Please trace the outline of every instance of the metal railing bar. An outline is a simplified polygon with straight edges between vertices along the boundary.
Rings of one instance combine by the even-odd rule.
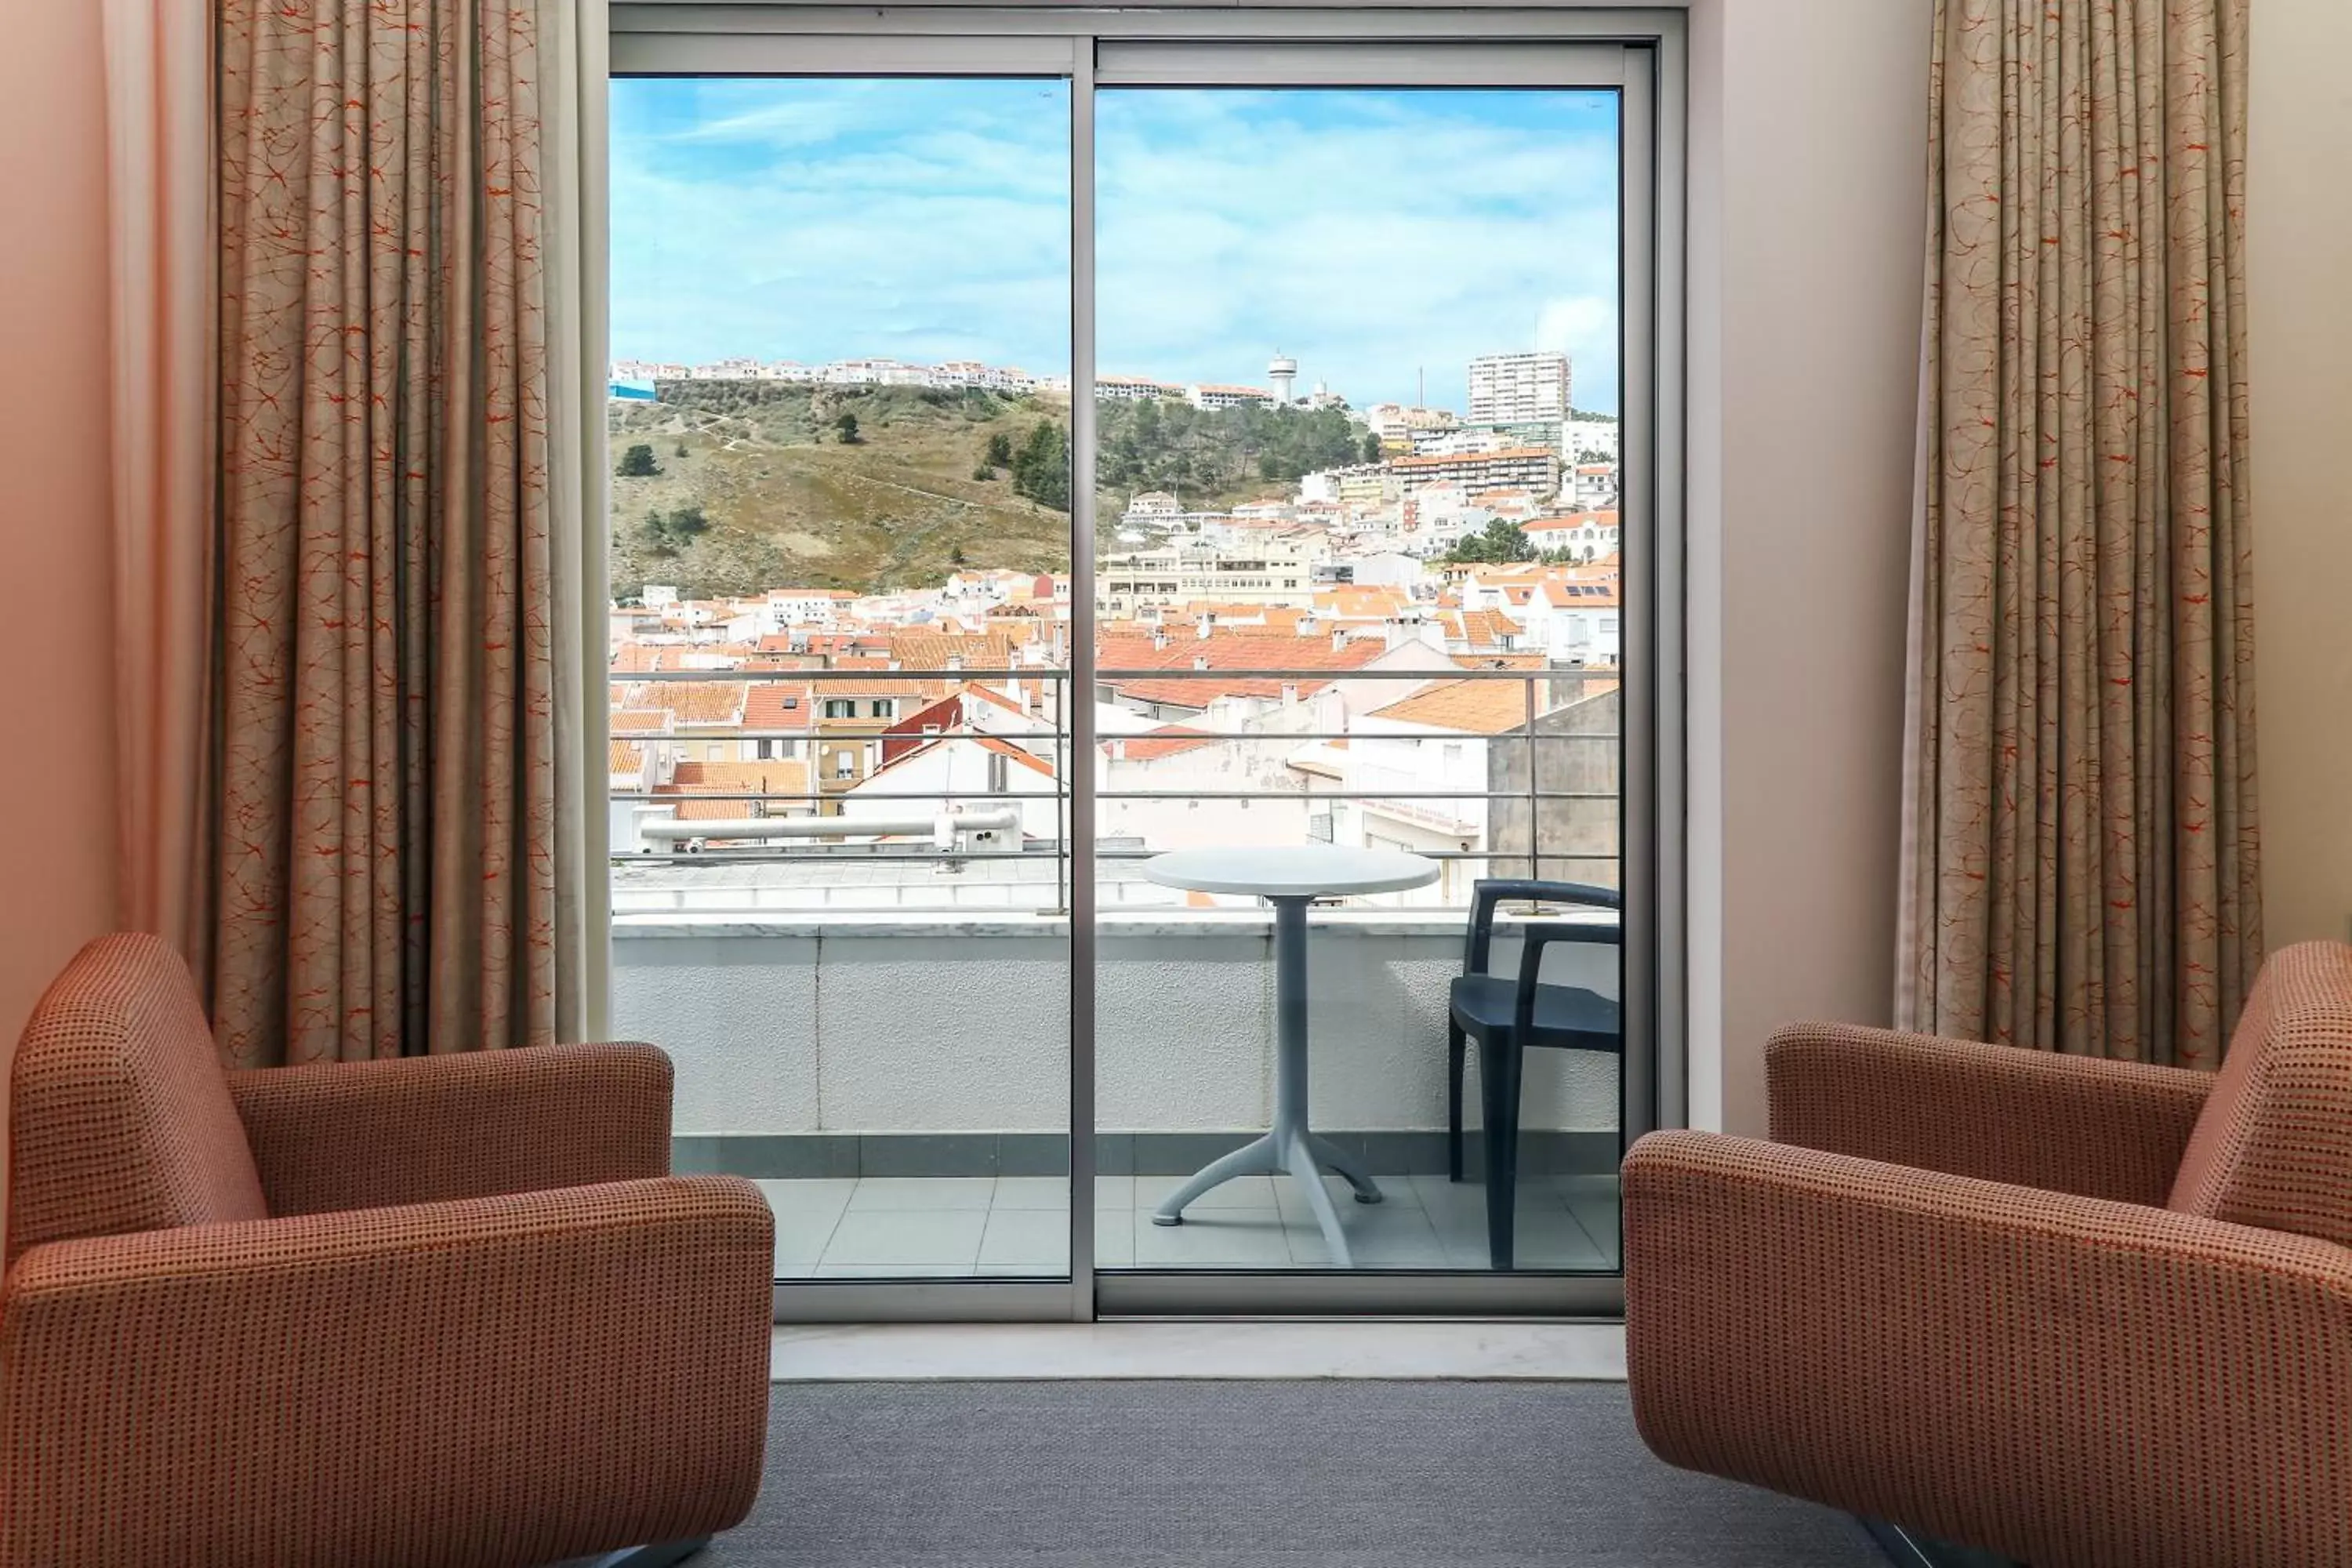
[[[727,729],[723,733],[700,734],[667,731],[630,731],[613,734],[614,742],[635,744],[658,741],[682,744],[722,744],[763,739],[798,741],[914,742],[957,739],[1069,740],[1067,731],[958,731],[931,733],[887,731],[819,732],[812,729],[786,731]],[[1524,726],[1486,733],[1434,731],[1407,733],[1374,730],[1276,731],[1199,731],[1179,719],[1161,722],[1184,727],[1186,734],[1175,737],[1146,731],[1100,737],[1098,742],[1187,740],[1312,741],[1350,739],[1454,742],[1465,737],[1509,742],[1528,740]],[[1620,731],[1538,732],[1532,738],[1550,742],[1621,739]],[[791,758],[727,759],[750,762],[791,762]]]
[[[1096,798],[1108,800],[1263,800],[1277,802],[1330,800],[1586,800],[1613,802],[1622,798],[1617,791],[1448,791],[1378,788],[1362,790],[1283,792],[1228,790],[1129,791],[1105,790],[1096,792]],[[640,791],[612,791],[609,799],[675,805],[683,802],[810,802],[850,797],[814,792],[713,792],[689,794],[649,794]],[[1060,800],[1061,792],[1017,792],[974,790],[942,790],[916,792],[855,792],[857,800]],[[855,820],[855,814],[843,814],[843,820]]]
[[[1038,861],[1068,858],[1066,852],[1030,850],[944,850],[878,844],[795,851],[709,849],[702,850],[615,852],[610,857],[613,866],[674,866],[679,863],[735,864],[893,861],[1011,859]],[[1527,861],[1526,851],[1418,849],[1413,854],[1431,860]],[[1616,864],[1621,855],[1541,853],[1538,858],[1545,863]],[[1148,860],[1166,852],[1162,850],[1097,847],[1096,856],[1100,860]]]
[[[1559,680],[1623,680],[1619,667],[1577,666],[1507,669],[1464,667],[1449,670],[1379,670],[1322,667],[1220,667],[1205,669],[1182,666],[1097,668],[1097,681],[1162,679],[1245,679],[1313,680],[1327,683],[1348,681],[1432,682],[1464,679]],[[929,668],[752,669],[740,667],[694,670],[609,671],[606,683],[735,682],[771,684],[803,681],[957,681],[1022,679],[1066,681],[1074,673],[1064,667],[955,668]]]

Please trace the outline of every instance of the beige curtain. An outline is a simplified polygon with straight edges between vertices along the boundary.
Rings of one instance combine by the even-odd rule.
[[[107,97],[111,376],[111,553],[115,640],[118,923],[164,936],[202,963],[201,864],[208,779],[202,742],[208,691],[213,526],[213,358],[215,236],[212,222],[213,39],[208,12],[180,0],[105,0],[102,13]]]
[[[1934,46],[1931,204],[1898,1012],[1905,1026],[2042,1048],[2210,1068],[2217,1063],[2260,958],[2243,287],[2246,0],[1938,0]]]
[[[531,0],[222,0],[218,12],[220,178],[220,674],[212,715],[216,763],[214,1003],[223,1049],[241,1064],[335,1059],[535,1043],[579,1032],[583,1005],[581,921],[563,906],[582,870],[557,803],[581,799],[558,730],[560,707],[577,708],[578,572],[557,563],[581,527],[552,472],[551,426],[571,402],[551,381],[541,85],[567,39]]]

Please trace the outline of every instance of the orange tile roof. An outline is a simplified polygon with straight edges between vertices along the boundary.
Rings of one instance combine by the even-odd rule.
[[[1107,676],[1104,683],[1139,700],[1202,707],[1218,696],[1281,697],[1285,685],[1295,686],[1302,696],[1329,684],[1328,679],[1280,679],[1232,672],[1265,668],[1332,670],[1334,676],[1362,668],[1385,651],[1374,639],[1352,640],[1339,649],[1319,637],[1289,637],[1275,648],[1264,637],[1236,637],[1222,627],[1207,637],[1172,634],[1162,647],[1147,637],[1113,634],[1097,638],[1097,668],[1105,670],[1137,669],[1155,672],[1148,676]],[[1196,669],[1196,661],[1205,659],[1207,669]]]
[[[1374,711],[1373,717],[1476,734],[1499,734],[1526,728],[1528,714],[1527,697],[1521,682],[1498,680],[1462,680],[1439,683]]]
[[[990,632],[972,635],[956,635],[928,628],[900,628],[891,632],[888,645],[891,657],[907,668],[923,670],[945,669],[950,658],[960,658],[966,666],[975,668],[1007,668],[1013,662],[1020,641],[1008,633]]]
[[[1101,743],[1107,754],[1123,755],[1126,760],[1146,762],[1181,753],[1215,743],[1217,738],[1199,731],[1170,724],[1137,736],[1116,737]]]
[[[1478,647],[1497,645],[1507,637],[1515,637],[1520,634],[1520,626],[1499,612],[1490,609],[1460,612],[1464,640],[1471,644],[1474,651]]]
[[[689,680],[631,683],[625,705],[629,709],[667,709],[675,725],[704,729],[740,727],[749,684],[739,680]]]
[[[864,676],[858,679],[812,682],[812,694],[818,699],[838,696],[869,697],[876,696],[909,696],[929,698],[943,696],[956,689],[959,683],[951,679],[925,678],[909,675],[884,675]]]
[[[806,730],[812,726],[815,707],[811,688],[807,683],[762,682],[751,686],[743,713],[743,726],[747,731]]]
[[[797,794],[808,790],[807,765],[796,761],[767,760],[753,762],[679,762],[672,782],[656,785],[652,794],[665,800],[677,796],[678,820],[726,820],[754,816],[753,802],[740,795],[727,796],[723,792],[742,791],[753,794]],[[772,802],[768,805],[780,812],[805,806],[805,803]]]
[[[1055,776],[1052,765],[1034,753],[1007,741],[991,735],[980,734],[972,737],[984,749],[997,754],[1005,756],[1030,770],[1049,778]]]
[[[667,709],[638,708],[614,709],[609,715],[608,731],[613,733],[653,733],[667,732],[670,726],[670,716]]]
[[[641,773],[645,753],[640,746],[625,742],[612,740],[608,743],[609,763],[608,772],[613,774],[635,774]]]

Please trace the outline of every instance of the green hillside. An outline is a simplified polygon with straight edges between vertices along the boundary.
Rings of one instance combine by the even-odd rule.
[[[1008,468],[976,479],[995,435],[1017,454],[1040,424],[1066,427],[1066,402],[906,388],[835,388],[759,382],[661,383],[654,403],[611,403],[613,592],[628,597],[648,582],[673,584],[690,597],[709,597],[788,584],[881,591],[934,584],[960,565],[1036,572],[1068,570],[1067,516],[1015,493]],[[631,447],[649,447],[653,474],[632,473]],[[855,418],[855,439],[845,443],[839,420]]]
[[[656,401],[610,404],[614,593],[634,596],[648,582],[672,584],[690,597],[721,596],[786,584],[882,591],[932,584],[960,565],[1037,572],[1067,571],[1066,462],[1067,399],[893,387],[828,387],[757,381],[661,382]],[[1108,402],[1099,406],[1101,468],[1097,510],[1105,550],[1130,496],[1144,489],[1173,489],[1196,510],[1288,493],[1301,473],[1360,459],[1362,437],[1339,411],[1197,410],[1184,405]],[[844,418],[854,420],[854,439],[844,441]]]

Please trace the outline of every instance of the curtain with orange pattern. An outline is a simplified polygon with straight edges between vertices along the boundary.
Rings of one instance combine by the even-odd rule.
[[[1898,985],[1903,1026],[2054,1050],[2208,1068],[2217,1064],[2261,958],[2247,443],[2244,220],[2247,0],[1937,0],[1934,38],[1930,222]]]
[[[218,16],[220,457],[209,973],[217,1036],[233,1063],[264,1065],[539,1043],[579,1030],[577,924],[560,913],[558,800],[568,788],[557,726],[564,680],[557,510],[563,486],[551,478],[548,267],[542,246],[541,6],[533,0],[220,0]]]

